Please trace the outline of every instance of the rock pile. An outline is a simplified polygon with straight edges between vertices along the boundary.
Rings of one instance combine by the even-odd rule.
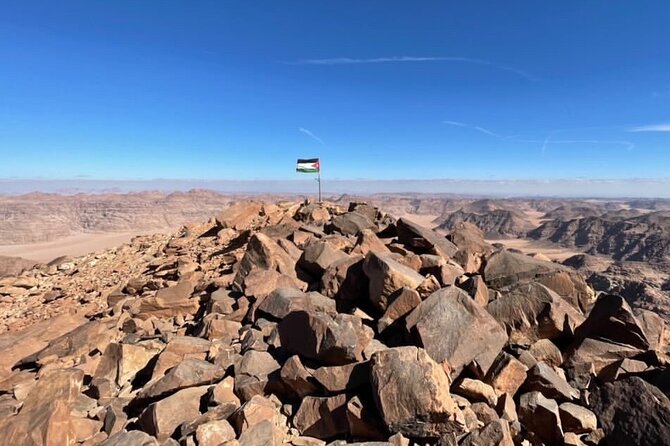
[[[447,238],[409,221],[396,220],[363,203],[352,203],[348,209],[328,204],[249,202],[237,203],[207,223],[187,226],[173,236],[140,238],[116,250],[31,270],[2,281],[5,333],[0,338],[3,354],[0,371],[0,435],[6,445],[195,446],[318,445],[354,443],[373,446],[452,445],[478,446],[670,444],[670,393],[663,320],[653,312],[633,311],[621,297],[603,294],[597,298],[578,274],[565,267],[489,247],[477,231],[463,229]],[[31,306],[32,321],[50,318],[25,327],[18,322]]]

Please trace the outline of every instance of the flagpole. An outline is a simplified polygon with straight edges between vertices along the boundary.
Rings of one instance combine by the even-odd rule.
[[[322,202],[321,187],[321,181],[320,168],[320,164],[317,176],[318,186],[318,202],[320,203]]]

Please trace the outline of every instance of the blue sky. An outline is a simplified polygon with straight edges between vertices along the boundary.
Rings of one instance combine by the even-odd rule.
[[[668,178],[670,170],[670,2],[650,1],[459,1],[197,1],[0,1],[0,178],[80,178],[109,179],[192,178],[213,179],[296,179],[295,158],[321,156],[325,177],[346,179],[445,178],[503,179],[546,178]]]

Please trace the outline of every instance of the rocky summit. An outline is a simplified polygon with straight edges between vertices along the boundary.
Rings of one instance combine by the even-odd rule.
[[[404,219],[398,220],[361,201],[349,204],[242,201],[203,223],[186,225],[176,234],[138,237],[121,247],[82,257],[64,258],[0,279],[0,436],[3,444],[18,446],[273,446],[369,445],[408,446],[670,445],[670,387],[665,320],[656,313],[632,306],[614,292],[597,294],[576,269],[488,245],[480,232],[460,225],[446,235]]]

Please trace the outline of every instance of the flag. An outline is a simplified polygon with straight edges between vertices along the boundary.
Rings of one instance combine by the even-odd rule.
[[[303,173],[316,173],[320,172],[320,163],[318,158],[313,158],[311,159],[298,159],[297,164],[296,171]]]

